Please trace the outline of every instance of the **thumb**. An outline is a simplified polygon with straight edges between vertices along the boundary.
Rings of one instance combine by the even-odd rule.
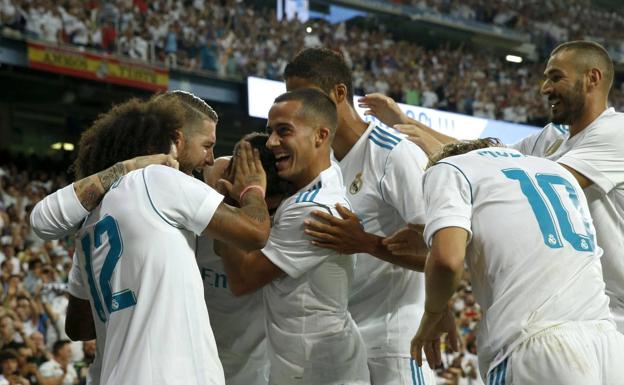
[[[336,204],[336,208],[339,213],[343,219],[348,219],[356,216],[355,215],[355,214],[345,207],[338,203]]]
[[[216,190],[223,195],[231,196],[232,191],[233,187],[232,183],[225,179],[219,179],[216,184]],[[237,199],[238,201],[238,197],[233,197]]]
[[[164,163],[164,165],[177,169],[179,169],[179,164],[177,160],[171,155],[166,155],[166,159]]]

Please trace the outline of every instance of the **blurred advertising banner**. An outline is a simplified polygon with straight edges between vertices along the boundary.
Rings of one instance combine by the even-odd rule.
[[[163,68],[98,54],[44,44],[37,42],[28,42],[28,66],[32,68],[57,73],[94,80],[153,91],[164,91],[168,90],[169,74],[168,69]]]
[[[411,118],[419,121],[438,131],[459,139],[475,139],[481,137],[498,137],[505,143],[513,143],[536,132],[542,128],[528,125],[488,119],[404,104],[398,103],[399,107]],[[282,82],[254,77],[248,77],[247,81],[248,87],[248,112],[250,116],[266,119],[274,99],[286,90],[286,85]],[[354,96],[354,103],[355,109],[366,122],[374,121],[381,126],[385,126],[375,117],[364,114],[365,109],[358,107],[358,96]]]

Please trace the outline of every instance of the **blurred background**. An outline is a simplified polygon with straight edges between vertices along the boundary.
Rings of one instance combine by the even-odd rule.
[[[73,252],[72,239],[44,243],[31,232],[27,220],[30,209],[40,198],[72,181],[68,168],[81,134],[101,112],[131,97],[147,98],[154,93],[177,89],[187,90],[206,100],[220,115],[215,156],[229,154],[235,141],[247,132],[264,129],[267,104],[282,91],[281,75],[286,64],[301,48],[321,46],[342,52],[352,68],[356,96],[379,91],[403,103],[402,107],[427,124],[460,137],[499,136],[509,141],[528,135],[548,123],[548,108],[539,91],[548,54],[559,43],[583,38],[600,42],[608,49],[616,65],[616,77],[609,102],[619,111],[624,107],[624,5],[621,0],[410,0],[398,1],[356,0],[327,1],[321,0],[220,0],[107,0],[0,0],[0,263],[0,298],[5,306],[0,311],[0,350],[13,346],[16,357],[0,354],[1,369],[9,371],[13,364],[34,383],[46,373],[40,366],[53,356],[54,343],[62,339],[66,299],[62,291]],[[441,384],[477,384],[474,327],[480,316],[468,280],[453,300],[464,342],[463,353],[445,355],[446,366],[439,371]],[[79,375],[92,357],[91,344],[71,344],[70,360]]]

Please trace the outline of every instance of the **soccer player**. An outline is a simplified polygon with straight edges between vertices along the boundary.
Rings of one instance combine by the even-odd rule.
[[[195,234],[204,234],[251,249],[264,245],[269,231],[268,211],[261,193],[265,185],[265,177],[258,156],[244,143],[236,162],[234,183],[227,184],[228,191],[240,201],[240,209],[222,203],[223,196],[203,183],[172,168],[160,166],[153,166],[129,173],[115,182],[100,204],[88,216],[77,235],[77,250],[69,281],[70,301],[67,312],[66,331],[71,338],[83,340],[96,338],[98,350],[91,372],[93,381],[103,384],[185,384],[190,383],[223,384],[224,380],[204,301],[202,284],[195,260]],[[186,123],[185,110],[181,101],[156,99],[149,102],[131,101],[116,107],[96,121],[80,140],[89,150],[89,157],[78,157],[76,167],[81,173],[104,169],[108,165],[141,153],[145,154],[166,152],[179,135],[179,129]],[[133,136],[131,146],[121,146],[130,129]],[[118,144],[113,150],[105,144]]]
[[[264,307],[261,290],[237,297],[230,292],[225,270],[221,258],[214,252],[212,239],[208,237],[198,237],[197,260],[204,284],[204,295],[219,355],[224,370],[226,385],[268,385],[269,365],[267,351]],[[278,178],[274,155],[266,146],[268,135],[264,133],[252,133],[244,136],[243,140],[247,141],[260,152],[260,158],[267,177],[266,201],[270,212],[274,211],[281,202],[289,193],[289,184]],[[209,186],[217,186],[218,180],[224,178],[230,180],[233,175],[231,157],[222,157],[215,160],[214,165],[204,168],[204,179]],[[233,150],[236,153],[238,146]]]
[[[419,368],[410,360],[409,337],[417,330],[414,320],[421,317],[423,309],[423,275],[411,269],[423,269],[424,257],[395,256],[382,243],[383,239],[408,224],[424,224],[424,208],[422,201],[420,178],[427,163],[427,157],[420,148],[395,131],[377,127],[374,123],[368,124],[359,117],[353,106],[353,93],[351,72],[343,57],[331,50],[315,48],[303,50],[287,66],[284,73],[287,89],[294,90],[303,87],[317,87],[326,93],[337,105],[339,123],[332,146],[333,152],[342,172],[349,199],[353,206],[354,214],[339,206],[340,219],[318,212],[316,218],[328,222],[308,221],[307,231],[315,240],[315,244],[348,253],[358,253],[353,287],[349,299],[349,307],[366,343],[371,383],[375,385],[413,384],[435,384],[435,375],[429,367]]]
[[[271,133],[266,145],[275,154],[278,177],[293,183],[296,192],[284,200],[275,213],[269,240],[261,250],[246,253],[216,241],[216,253],[222,256],[230,289],[236,294],[249,293],[263,287],[270,371],[269,385],[301,385],[369,384],[365,347],[358,329],[347,309],[348,295],[354,268],[354,258],[309,244],[311,239],[303,233],[303,223],[313,210],[319,209],[337,217],[336,204],[348,205],[339,167],[330,161],[331,142],[337,125],[336,106],[323,92],[316,89],[303,89],[278,96],[269,112],[267,130]],[[259,320],[247,318],[251,324]]]
[[[542,94],[547,96],[551,107],[551,122],[541,131],[511,146],[524,154],[545,157],[561,164],[571,172],[583,188],[596,229],[598,243],[604,250],[602,261],[607,294],[610,298],[610,307],[620,331],[624,333],[624,151],[624,130],[620,129],[624,124],[624,115],[608,107],[608,97],[613,81],[614,72],[613,63],[606,50],[598,43],[587,41],[572,41],[560,45],[552,51],[544,74],[545,80],[541,88]],[[396,105],[385,97],[373,96],[365,99],[366,106],[371,107],[371,112],[388,119],[390,123],[401,121],[407,122],[409,118],[401,115]],[[432,134],[444,143],[453,140],[421,125],[406,127],[420,137]]]
[[[205,166],[213,163],[214,159],[213,149],[216,139],[216,126],[218,119],[216,112],[201,99],[188,92],[177,90],[158,95],[154,98],[164,102],[175,99],[183,108],[183,125],[176,129],[171,140],[173,144],[172,149],[166,148],[167,154],[144,155],[140,150],[141,143],[136,140],[141,137],[134,134],[133,127],[137,123],[134,119],[121,123],[128,127],[124,142],[128,145],[122,146],[112,141],[116,138],[103,136],[102,143],[108,150],[107,154],[112,158],[122,160],[104,169],[94,169],[89,135],[94,135],[94,130],[84,134],[81,140],[82,146],[78,151],[78,159],[74,164],[76,173],[85,177],[49,196],[35,206],[30,218],[33,230],[43,239],[55,239],[74,233],[78,224],[99,204],[104,195],[115,181],[131,171],[142,168],[150,164],[162,164],[172,166],[189,175],[195,170],[202,170]],[[130,154],[126,161],[123,154]]]
[[[524,155],[513,149],[497,147],[501,143],[488,138],[447,145],[423,178],[426,212],[425,242],[432,248],[425,267],[426,285],[425,311],[418,332],[412,342],[412,354],[421,364],[423,347],[430,362],[440,362],[440,332],[455,330],[454,319],[446,304],[458,287],[466,261],[472,280],[473,290],[484,315],[478,334],[478,355],[481,374],[488,384],[566,384],[620,384],[624,375],[624,336],[617,331],[609,310],[600,261],[602,251],[597,244],[587,202],[575,177],[559,164],[545,159]]]

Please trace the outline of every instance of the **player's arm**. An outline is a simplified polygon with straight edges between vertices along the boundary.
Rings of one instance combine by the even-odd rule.
[[[564,164],[561,164],[564,168],[568,170],[575,178],[579,184],[583,189],[593,184],[593,182],[588,178],[571,167]]]
[[[219,241],[215,241],[215,251],[222,259],[225,271],[228,278],[228,285],[232,293],[237,296],[244,295],[253,292],[285,274],[281,269],[272,262],[259,250],[247,252],[231,244],[227,244]]]
[[[84,341],[91,340],[96,338],[95,327],[90,304],[88,300],[81,299],[69,294],[69,300],[67,310],[65,326],[65,331],[68,337],[74,341]]]
[[[239,152],[234,159],[235,176],[233,184],[223,179],[219,181],[230,197],[239,201],[240,207],[234,207],[222,202],[217,208],[203,234],[228,243],[232,243],[243,249],[248,251],[261,249],[266,243],[270,232],[270,218],[264,196],[264,192],[266,188],[266,176],[261,164],[258,151],[253,149],[247,141],[241,141],[239,145]]]
[[[95,326],[89,299],[89,291],[87,282],[80,268],[80,260],[76,251],[72,258],[72,266],[68,274],[67,291],[69,295],[69,300],[66,313],[65,326],[65,331],[69,338],[75,341],[80,340],[84,341],[95,338]]]
[[[410,118],[404,113],[400,109],[397,103],[391,98],[380,93],[371,93],[359,99],[359,107],[366,108],[365,115],[371,115],[375,116],[386,125],[395,128],[409,136],[411,141],[412,137],[416,142],[423,139],[428,140],[428,136],[443,144],[451,143],[458,139],[443,134],[429,127],[414,119]]]
[[[458,227],[448,227],[439,230],[434,234],[430,254],[425,266],[426,297],[425,302],[425,311],[432,313],[437,313],[445,311],[448,301],[458,288],[464,271],[464,263],[466,246],[468,239],[468,233],[465,229]]]
[[[35,205],[30,217],[31,226],[36,234],[43,239],[56,239],[73,233],[77,227],[92,209],[96,207],[115,181],[127,173],[136,169],[142,168],[150,164],[164,164],[177,168],[177,161],[170,155],[158,154],[139,157],[117,163],[109,168],[98,173],[84,178],[47,196]]]
[[[366,253],[388,262],[413,270],[423,271],[427,252],[426,246],[422,243],[423,247],[419,251],[404,253],[396,253],[388,248],[388,243],[383,237],[365,232],[357,215],[341,205],[337,205],[336,209],[342,218],[338,218],[320,210],[312,212],[313,217],[304,221],[306,234],[314,238],[312,245],[337,251],[342,254]],[[404,233],[395,235],[403,239]]]

